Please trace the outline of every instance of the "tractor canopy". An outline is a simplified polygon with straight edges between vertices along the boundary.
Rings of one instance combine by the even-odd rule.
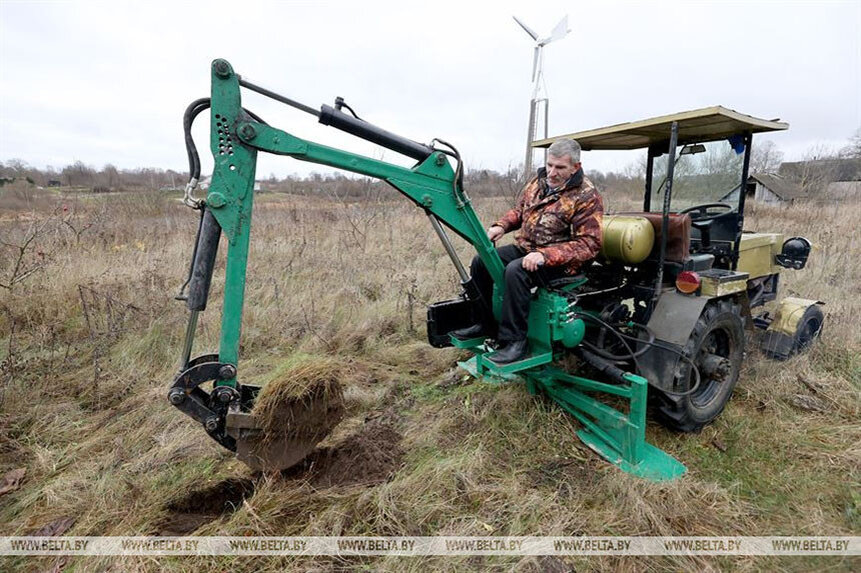
[[[551,137],[533,142],[534,147],[545,148],[558,139],[576,139],[584,150],[630,150],[647,148],[659,145],[666,147],[669,141],[672,123],[678,122],[678,145],[701,143],[724,140],[738,134],[787,130],[790,125],[777,119],[765,120],[744,114],[719,106],[710,107],[584,131]]]
[[[712,254],[716,257],[715,266],[734,270],[737,266],[743,223],[744,204],[753,133],[788,130],[789,125],[776,119],[764,120],[719,106],[705,108],[542,139],[533,143],[533,147],[546,148],[559,139],[576,139],[584,151],[647,149],[643,210],[647,213],[663,213],[663,226],[677,223],[680,216],[689,215],[692,227],[690,235],[691,254]]]

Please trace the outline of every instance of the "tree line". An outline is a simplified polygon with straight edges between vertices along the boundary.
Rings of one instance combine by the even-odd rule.
[[[155,190],[182,190],[187,182],[187,173],[151,167],[120,169],[109,163],[98,169],[79,160],[59,169],[51,166],[41,169],[19,159],[0,161],[0,186],[16,183],[41,187],[71,187],[88,189],[95,192]],[[385,183],[335,172],[327,174],[314,173],[301,177],[293,175],[280,178],[272,174],[267,178],[259,180],[261,191],[296,193],[316,193],[321,189],[343,198],[376,197]],[[465,176],[465,188],[474,196],[514,196],[526,181],[521,166],[511,166],[503,172],[486,169],[468,170]],[[588,176],[602,188],[635,195],[641,193],[645,172],[645,152],[642,157],[618,171],[601,172],[585,166]],[[771,140],[762,140],[754,142],[750,173],[776,173],[783,162],[783,154]],[[849,139],[849,145],[836,151],[815,147],[806,154],[801,163],[834,159],[861,158],[861,128]],[[731,155],[728,150],[719,156],[719,162]]]
[[[0,183],[24,182],[41,187],[52,187],[56,186],[89,188],[95,191],[115,191],[168,188],[184,188],[187,175],[170,169],[148,168],[120,169],[109,163],[99,169],[78,161],[58,169],[52,166],[42,169],[32,166],[20,159],[11,159],[6,161],[0,161]]]

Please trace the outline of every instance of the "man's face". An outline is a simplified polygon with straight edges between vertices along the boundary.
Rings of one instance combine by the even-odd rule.
[[[551,187],[556,188],[565,183],[581,166],[581,162],[572,162],[570,156],[566,155],[559,157],[549,154],[546,162],[547,178],[548,182]]]

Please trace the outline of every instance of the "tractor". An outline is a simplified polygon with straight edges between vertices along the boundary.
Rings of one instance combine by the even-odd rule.
[[[742,231],[753,134],[786,129],[788,124],[763,120],[715,107],[563,136],[577,139],[584,150],[648,149],[643,210],[605,215],[602,254],[579,275],[551,281],[535,289],[529,315],[529,356],[501,367],[492,361],[496,341],[482,337],[462,341],[450,333],[474,323],[481,312],[491,311],[498,319],[504,290],[503,265],[464,187],[464,164],[456,147],[440,139],[421,144],[362,120],[341,97],[332,106],[310,107],[240,77],[225,59],[214,60],[211,67],[211,97],[197,100],[186,109],[184,123],[190,175],[183,202],[199,212],[200,220],[189,275],[178,296],[190,311],[178,372],[168,392],[169,402],[203,426],[208,435],[254,470],[284,470],[306,457],[327,432],[302,432],[294,425],[332,413],[308,400],[298,400],[283,409],[284,432],[263,424],[253,409],[261,388],[238,381],[239,341],[249,247],[257,153],[261,151],[342,169],[386,182],[425,212],[461,280],[461,294],[428,307],[427,336],[432,347],[459,347],[472,356],[458,365],[478,379],[522,383],[530,393],[547,396],[584,425],[576,435],[600,456],[628,473],[654,481],[674,479],[686,472],[685,465],[645,440],[646,414],[651,405],[662,423],[677,431],[697,431],[720,414],[733,392],[744,355],[747,330],[764,329],[763,349],[781,359],[808,346],[821,330],[823,316],[817,300],[784,299],[773,316],[759,309],[776,298],[780,268],[804,268],[811,246],[805,238]],[[416,163],[410,169],[311,142],[274,127],[241,105],[243,87],[315,116],[320,122],[411,158]],[[219,350],[191,358],[199,314],[206,309],[220,237],[225,235],[228,244]],[[190,129],[196,117],[209,109],[214,172],[205,199],[193,196],[202,170]],[[468,242],[486,266],[495,284],[491,300],[484,300],[455,251],[449,231]],[[709,147],[725,146],[738,172],[729,178],[725,170],[705,169],[697,157]],[[558,137],[534,142],[535,147],[547,147]]]

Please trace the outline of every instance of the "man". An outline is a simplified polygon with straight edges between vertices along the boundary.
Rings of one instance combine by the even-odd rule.
[[[602,198],[590,180],[584,176],[580,160],[580,145],[574,140],[558,140],[549,147],[546,167],[539,170],[537,176],[525,186],[516,205],[488,229],[487,236],[494,243],[507,232],[519,229],[514,244],[498,248],[497,252],[505,265],[505,286],[501,316],[496,337],[501,348],[488,358],[496,364],[507,364],[525,358],[528,353],[527,330],[532,287],[554,279],[576,274],[582,265],[595,257],[601,249],[603,207]],[[483,263],[477,255],[471,263],[472,276],[485,301],[491,301],[493,282]],[[453,332],[456,337],[466,339],[493,334],[495,324],[492,316],[481,318],[483,323]]]

